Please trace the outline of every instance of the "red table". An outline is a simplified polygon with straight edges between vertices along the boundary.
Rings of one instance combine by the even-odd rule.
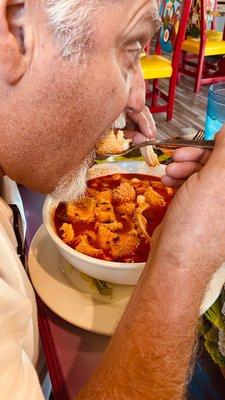
[[[39,323],[39,327],[53,388],[54,396],[55,400],[75,400],[75,396],[94,370],[103,352],[107,345],[109,338],[104,336],[85,331],[70,324],[63,320],[46,307],[40,299],[38,299]],[[198,359],[197,359],[195,371],[190,388],[189,400],[224,400],[225,387],[225,383],[220,370],[213,364],[204,350],[200,350]],[[25,211],[28,223],[27,240],[28,246],[41,222],[41,209],[44,197],[39,195],[34,194],[21,187],[20,189],[24,203]]]
[[[108,342],[108,337],[92,333],[75,327],[63,320],[52,312],[40,301],[38,301],[39,317],[39,326],[52,384],[55,400],[62,400],[73,399],[94,370]]]

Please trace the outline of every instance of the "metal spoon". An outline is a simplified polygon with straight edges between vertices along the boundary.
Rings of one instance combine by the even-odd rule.
[[[151,145],[155,148],[163,150],[164,149],[174,150],[178,148],[187,147],[203,148],[204,149],[213,150],[215,144],[215,140],[199,140],[173,139],[167,139],[163,140],[150,140],[139,143],[130,147],[130,148],[123,152],[115,154],[96,154],[96,159],[102,160],[107,158],[110,157],[118,157],[126,155],[130,152],[134,150],[139,149],[143,147]]]

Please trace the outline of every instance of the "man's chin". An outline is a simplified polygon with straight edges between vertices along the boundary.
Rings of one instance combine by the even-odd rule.
[[[88,156],[82,164],[80,168],[75,172],[74,172],[69,176],[64,177],[55,189],[51,194],[51,196],[56,202],[65,201],[65,202],[70,201],[74,201],[78,200],[85,195],[85,193],[87,186],[87,174],[89,169],[94,163],[95,154],[93,152]]]

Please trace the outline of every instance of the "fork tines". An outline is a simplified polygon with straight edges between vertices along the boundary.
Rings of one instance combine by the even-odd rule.
[[[192,140],[200,141],[204,139],[204,131],[200,130],[199,130],[193,138]]]

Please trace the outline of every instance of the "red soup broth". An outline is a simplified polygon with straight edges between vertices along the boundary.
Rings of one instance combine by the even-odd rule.
[[[151,187],[164,198],[166,205],[164,206],[152,206],[143,212],[144,217],[147,219],[147,231],[150,237],[151,237],[156,227],[160,224],[173,197],[174,191],[170,190],[162,185],[160,185],[161,179],[153,176],[141,174],[115,174],[92,179],[88,181],[87,186],[89,188],[101,191],[109,189],[113,189],[119,186],[123,178],[129,180],[136,178],[142,181],[148,182]],[[96,220],[90,223],[74,221],[67,215],[65,202],[60,202],[55,211],[54,216],[54,221],[57,234],[60,236],[60,228],[64,222],[72,224],[76,237],[86,231],[92,231],[97,234],[97,229],[95,228]],[[150,243],[144,238],[140,238],[140,242],[133,253],[125,256],[127,257],[112,259],[110,252],[104,251],[103,257],[98,257],[99,259],[111,261],[126,262],[124,263],[146,262],[150,248]],[[123,233],[127,233],[129,229],[129,223],[125,220],[121,214],[117,212],[114,207],[116,220],[123,222],[123,229],[118,232]],[[74,242],[67,243],[74,250],[77,244],[75,240]],[[92,242],[93,247],[100,248],[100,244]],[[114,200],[111,201],[112,205],[115,206]],[[142,194],[141,188],[138,194]],[[156,186],[158,182],[159,187]],[[132,222],[132,216],[130,218]]]

